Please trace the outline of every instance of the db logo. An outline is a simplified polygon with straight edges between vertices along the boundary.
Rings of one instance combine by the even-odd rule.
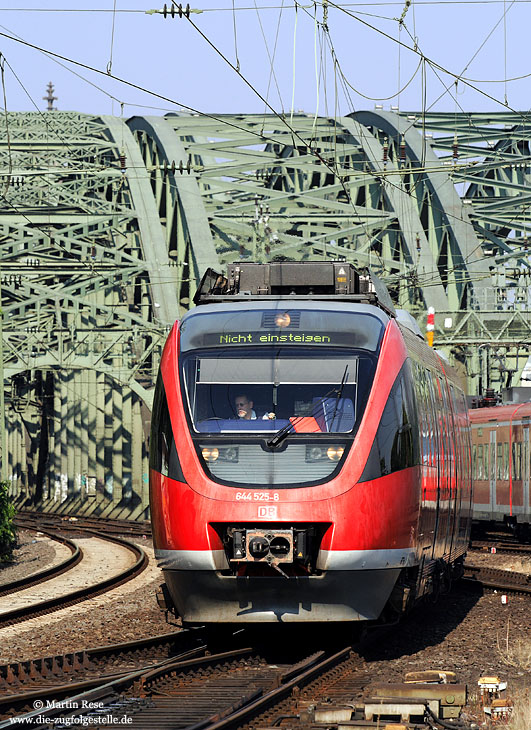
[[[258,507],[258,517],[264,519],[277,519],[278,515],[278,511],[277,506],[267,506],[263,505]]]

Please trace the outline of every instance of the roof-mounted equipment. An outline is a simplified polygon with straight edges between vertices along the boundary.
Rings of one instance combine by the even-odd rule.
[[[261,264],[248,262],[228,264],[227,275],[220,274],[209,268],[204,275],[193,300],[196,305],[219,302],[273,299],[338,300],[373,304],[385,310],[389,314],[395,317],[395,309],[385,285],[368,269],[356,269],[352,264],[328,261],[310,261],[306,262],[274,262]]]

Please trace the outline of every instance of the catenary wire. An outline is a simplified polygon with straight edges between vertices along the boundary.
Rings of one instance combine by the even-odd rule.
[[[176,103],[172,101],[174,100],[166,99],[168,98],[164,99],[170,101],[170,103]],[[96,70],[97,72],[101,72],[97,69],[92,69],[90,70]],[[66,60],[73,61],[70,59],[64,59]],[[148,93],[152,93],[154,92],[149,92],[148,90]],[[124,82],[127,83],[131,83],[129,82]],[[210,115],[205,115],[208,116],[212,116]],[[30,45],[32,44],[28,44],[26,45]],[[227,120],[223,120],[224,122]],[[44,52],[46,52],[45,50]],[[49,51],[48,53],[50,53]],[[76,63],[75,61],[74,63]],[[82,63],[81,65],[83,65]],[[158,96],[160,96],[159,94]]]
[[[425,59],[434,68],[435,68],[459,81],[461,81],[470,88],[486,98],[507,109],[518,115],[523,116],[522,113],[513,108],[509,105],[506,106],[504,102],[479,88],[469,81],[463,78],[458,74],[446,68],[434,60],[428,57],[419,50],[416,46],[412,47],[395,38],[388,33],[376,27],[354,14],[346,10],[343,6],[336,4],[333,0],[329,0],[329,5],[346,14],[358,22],[386,38],[394,43],[399,44],[405,49]]]

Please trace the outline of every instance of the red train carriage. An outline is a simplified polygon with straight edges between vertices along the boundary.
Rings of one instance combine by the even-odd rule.
[[[473,519],[482,522],[504,522],[520,533],[529,533],[531,518],[531,508],[529,482],[530,478],[530,444],[529,439],[531,415],[531,401],[518,404],[499,405],[474,409],[470,410],[470,417],[472,429],[472,468],[474,487]]]
[[[471,500],[469,423],[464,395],[451,368],[428,347],[411,321],[399,322],[385,288],[344,263],[231,264],[227,278],[208,272],[196,297],[197,306],[173,327],[163,353],[154,401],[150,458],[151,511],[156,552],[175,611],[185,623],[345,621],[373,620],[388,612],[401,612],[424,594],[436,590],[440,580],[462,562],[468,542]]]

